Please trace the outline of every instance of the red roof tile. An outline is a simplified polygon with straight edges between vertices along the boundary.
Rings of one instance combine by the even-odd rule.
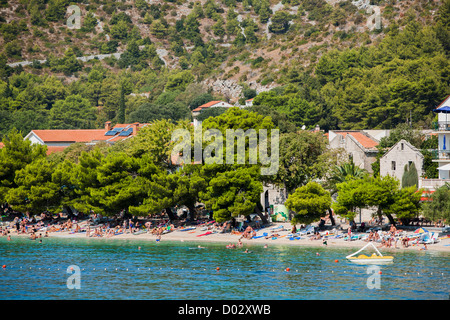
[[[448,95],[439,105],[436,109],[440,109],[439,108],[444,106],[444,104],[448,99],[449,101],[450,95]]]
[[[105,136],[105,129],[81,129],[77,130],[32,130],[39,138],[45,142],[81,142],[102,141],[106,140],[111,137]]]
[[[211,101],[202,105],[198,107],[193,110],[191,110],[195,112],[200,111],[205,108],[208,108],[218,103],[223,102],[219,100],[220,101]]]
[[[378,145],[378,142],[363,134],[359,132],[351,132],[350,134],[365,148],[369,149],[374,148]]]
[[[364,148],[368,149],[372,149],[376,147],[379,143],[375,140],[360,132],[354,131],[350,131],[346,132],[335,132],[341,135],[345,138],[347,134],[349,134],[359,142]]]

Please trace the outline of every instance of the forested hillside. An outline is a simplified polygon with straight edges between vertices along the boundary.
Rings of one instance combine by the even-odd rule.
[[[434,116],[431,111],[449,94],[450,1],[404,0],[372,0],[366,2],[379,8],[381,13],[381,28],[373,28],[374,15],[360,4],[365,1],[299,0],[246,0],[156,1],[134,0],[130,1],[0,0],[0,137],[15,127],[26,134],[32,129],[57,128],[101,128],[105,121],[122,122],[149,122],[157,119],[190,120],[190,110],[212,99],[222,99],[235,103],[256,96],[253,109],[264,115],[269,114],[288,132],[294,126],[311,128],[317,125],[324,129],[394,128],[397,124],[409,121],[418,126],[429,127]],[[75,4],[81,11],[81,28],[69,28],[67,22],[71,15],[66,8]],[[104,54],[91,60],[79,58]],[[29,65],[13,65],[27,60]]]

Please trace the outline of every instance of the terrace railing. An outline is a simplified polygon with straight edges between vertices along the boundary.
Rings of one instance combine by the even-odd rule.
[[[420,178],[419,181],[419,186],[420,188],[431,189],[436,189],[445,185],[446,183],[450,183],[450,179],[430,179]]]
[[[450,120],[446,121],[443,121],[433,122],[432,125],[433,130],[438,131],[450,131]]]
[[[450,160],[450,150],[432,150],[431,155],[432,155],[432,159],[439,160]]]

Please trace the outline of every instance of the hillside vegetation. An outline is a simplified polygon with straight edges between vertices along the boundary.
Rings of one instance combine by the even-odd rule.
[[[373,0],[369,3],[381,9],[381,28],[368,28],[375,16],[353,1],[297,0],[271,1],[267,0],[135,1],[0,0],[0,136],[15,127],[26,134],[32,129],[55,128],[89,128],[102,127],[105,121],[122,122],[147,122],[164,118],[173,120],[190,119],[190,110],[212,99],[222,99],[235,103],[256,96],[254,111],[270,116],[287,131],[303,126],[311,128],[317,125],[325,129],[392,128],[407,121],[427,129],[433,119],[432,109],[449,94],[450,1],[401,0]],[[68,28],[67,21],[71,14],[66,11],[71,4],[81,9],[81,24],[79,29]],[[76,58],[101,54],[109,55],[118,53],[120,57],[106,56],[85,61]],[[11,63],[29,61],[30,65],[11,68]]]

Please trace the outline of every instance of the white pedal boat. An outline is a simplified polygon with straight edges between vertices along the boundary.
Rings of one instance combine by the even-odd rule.
[[[377,264],[392,263],[395,257],[391,256],[383,256],[375,246],[370,242],[368,244],[356,252],[350,255],[346,256],[346,258],[350,261],[354,263],[363,264]],[[363,254],[356,256],[359,253],[363,250],[369,246],[371,246],[376,250],[377,254],[373,253],[371,256],[367,256]]]

